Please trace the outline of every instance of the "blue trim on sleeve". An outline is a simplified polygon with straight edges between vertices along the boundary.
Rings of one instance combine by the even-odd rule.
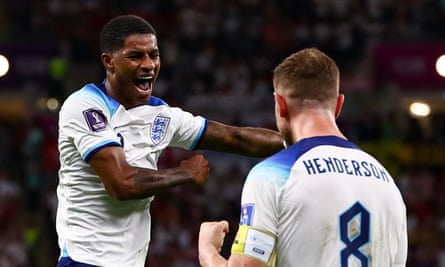
[[[92,155],[101,149],[105,147],[114,146],[122,146],[121,144],[113,140],[109,140],[102,142],[97,145],[96,146],[91,148],[84,154],[83,158],[85,162],[88,162]]]
[[[201,126],[200,132],[199,132],[197,137],[192,144],[189,149],[190,150],[195,150],[198,145],[201,141],[207,128],[208,124],[208,120],[206,119],[204,119],[204,124],[202,128]]]

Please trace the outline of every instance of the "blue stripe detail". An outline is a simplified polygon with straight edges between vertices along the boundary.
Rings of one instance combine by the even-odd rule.
[[[245,182],[252,180],[267,181],[275,184],[279,187],[282,187],[286,182],[288,180],[290,171],[293,164],[288,164],[278,161],[274,160],[270,158],[260,162],[252,168]]]
[[[118,108],[121,104],[116,100],[110,96],[106,94],[105,84],[105,80],[103,80],[103,82],[97,86],[97,85],[91,83],[84,86],[80,91],[80,92],[91,93],[95,97],[99,97],[99,101],[104,102],[107,107],[108,111],[110,112],[111,116],[113,116]],[[146,105],[152,106],[156,106],[169,105],[163,100],[155,96],[151,96]]]
[[[206,131],[208,124],[208,120],[206,119],[204,119],[204,124],[202,128],[201,126],[200,132],[199,132],[197,137],[192,144],[189,149],[189,150],[193,150],[196,149],[196,148],[204,135],[204,134]]]
[[[283,186],[289,178],[289,174],[294,163],[306,152],[315,147],[322,145],[330,145],[340,147],[355,149],[360,149],[359,147],[347,140],[336,136],[317,136],[303,139],[289,147],[271,156],[260,162],[253,168],[249,174],[248,179],[263,179],[272,180],[280,186]]]
[[[83,263],[82,263],[75,261],[69,257],[61,257],[56,267],[99,267],[99,266]]]
[[[146,104],[151,106],[155,106],[168,105],[164,100],[155,96],[151,96],[147,103]],[[112,102],[115,102],[119,105],[117,106],[121,105],[114,99],[108,96],[105,89],[105,81],[107,80],[103,80],[103,81],[98,88],[99,88],[104,95],[108,98],[112,100]]]
[[[336,136],[317,136],[303,139],[284,150],[281,151],[271,156],[268,160],[282,164],[291,166],[299,157],[311,149],[318,146],[323,145],[328,145],[347,148],[356,149],[360,149],[359,147],[347,140]]]
[[[292,148],[295,147],[296,155],[296,160],[297,159],[303,154],[309,150],[315,147],[322,145],[328,145],[347,148],[356,149],[361,150],[358,146],[345,139],[341,138],[337,136],[318,136],[316,137],[312,137],[303,139],[298,142],[290,147],[288,148]]]
[[[83,158],[85,162],[88,162],[92,155],[99,150],[105,147],[112,146],[122,146],[121,144],[113,140],[106,140],[93,147],[92,147],[84,154]]]
[[[110,116],[113,116],[116,112],[120,105],[116,100],[106,94],[104,89],[95,85],[96,84],[89,83],[80,89],[76,94],[81,98],[85,97],[94,99],[99,102],[104,103],[107,109],[110,114]]]
[[[153,96],[152,95],[147,103],[147,105],[154,106],[168,105],[165,101],[160,98]]]
[[[62,257],[69,257],[69,254],[66,247],[66,244],[64,244],[62,252]]]

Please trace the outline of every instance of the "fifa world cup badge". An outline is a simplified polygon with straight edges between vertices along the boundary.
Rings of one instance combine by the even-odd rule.
[[[95,132],[103,130],[106,128],[106,122],[107,122],[106,118],[102,112],[102,111],[94,109],[89,109],[82,112],[86,121],[90,129]]]

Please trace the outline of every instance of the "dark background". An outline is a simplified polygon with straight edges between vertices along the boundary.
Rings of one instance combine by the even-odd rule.
[[[445,266],[445,79],[434,72],[434,59],[445,52],[445,1],[441,0],[264,0],[209,0],[116,1],[94,0],[43,0],[39,1],[1,0],[0,5],[0,53],[8,57],[11,65],[8,75],[0,78],[0,267],[54,266],[59,254],[54,226],[58,164],[57,143],[57,111],[60,104],[69,93],[89,82],[100,82],[105,74],[101,65],[98,38],[101,27],[112,17],[123,14],[137,14],[148,20],[158,32],[162,63],[161,72],[153,93],[173,105],[229,124],[274,127],[271,73],[274,66],[290,53],[306,47],[318,47],[336,60],[342,73],[341,90],[346,96],[345,108],[338,121],[342,130],[347,136],[386,164],[399,186],[407,204],[409,241],[408,267]],[[204,220],[228,218],[232,229],[236,229],[239,218],[239,198],[244,177],[256,159],[226,154],[205,152],[211,163],[211,177],[205,186],[183,186],[156,197],[152,205],[153,225],[149,260],[151,266],[180,267],[197,267],[197,236],[200,222]],[[432,113],[429,117],[419,118],[409,115],[407,107],[412,100],[423,100],[431,105]],[[161,158],[160,168],[174,166],[191,152],[168,149]],[[227,238],[230,244],[233,231]],[[227,255],[228,246],[222,252]]]

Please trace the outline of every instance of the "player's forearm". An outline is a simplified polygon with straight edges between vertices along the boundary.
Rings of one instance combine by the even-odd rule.
[[[240,146],[246,155],[250,156],[259,157],[264,157],[269,156],[283,149],[284,148],[282,138],[280,134],[276,131],[264,128],[258,128],[244,127],[239,133],[237,137]]]
[[[104,183],[104,185],[111,196],[117,199],[121,200],[138,199],[145,198],[164,192],[173,187],[183,184],[188,184],[195,183],[192,174],[186,170],[179,168],[174,168],[162,170],[155,170],[139,168],[134,167],[132,173],[127,176],[127,178],[123,179],[118,183]]]
[[[203,155],[197,154],[187,159],[181,161],[178,167],[160,170],[155,170],[147,168],[141,168],[132,166],[128,164],[120,147],[108,147],[99,151],[91,158],[89,162],[97,174],[101,179],[106,190],[111,197],[121,200],[146,198],[165,191],[178,185],[187,184],[202,184],[207,180],[209,173],[209,166],[208,162]]]
[[[256,157],[265,157],[277,152],[284,148],[281,136],[278,132],[267,128],[243,127],[239,127],[226,125],[213,121],[209,121],[208,126],[203,138],[197,148],[198,149],[207,149]]]
[[[152,196],[163,192],[176,186],[186,184],[193,184],[194,180],[192,174],[189,172],[180,168],[174,168],[162,170],[155,171],[144,169],[136,168],[136,173],[134,177],[134,181],[135,191],[132,197],[137,198],[142,198]]]
[[[219,254],[215,247],[214,247],[209,244],[207,245],[201,245],[199,249],[199,261],[201,266],[204,267],[227,267],[228,265],[228,261]]]
[[[181,161],[179,167],[161,170],[155,170],[140,168],[132,168],[135,172],[131,177],[130,181],[133,181],[131,191],[129,192],[134,193],[130,196],[137,198],[146,197],[161,193],[175,186],[186,184],[203,184],[207,179],[209,175],[209,165],[207,160],[201,155],[197,154],[189,158]]]

